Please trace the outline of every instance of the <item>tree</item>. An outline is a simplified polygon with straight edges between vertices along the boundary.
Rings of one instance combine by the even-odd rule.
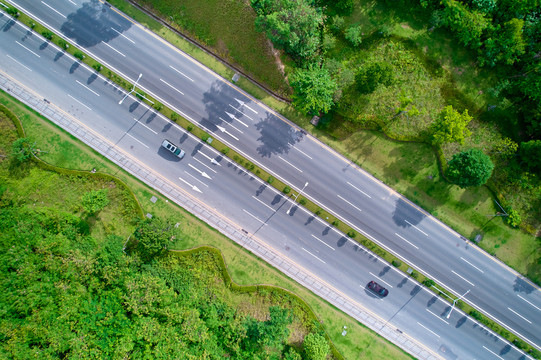
[[[541,172],[541,140],[533,140],[521,143],[519,152],[522,163],[529,171],[537,172]]]
[[[478,149],[470,149],[454,155],[450,162],[449,161],[446,173],[447,178],[453,183],[463,188],[473,186],[479,186],[485,184],[490,177],[494,166],[492,162],[488,156]]]
[[[93,190],[82,195],[82,203],[83,207],[87,213],[91,214],[95,214],[95,213],[100,211],[104,208],[109,204],[109,200],[107,196],[108,192],[107,189],[102,189],[98,190]]]
[[[482,44],[482,36],[485,30],[489,29],[490,25],[490,20],[478,11],[470,11],[467,6],[455,0],[443,0],[442,3],[444,7],[442,11],[442,23],[454,31],[460,42],[473,48],[479,48]]]
[[[347,40],[354,46],[359,46],[362,42],[362,30],[361,26],[357,25],[356,26],[352,26],[345,30],[344,35]]]
[[[173,226],[170,224],[158,218],[155,217],[143,220],[133,234],[134,239],[137,243],[136,246],[136,250],[144,262],[148,262],[163,255],[167,252],[167,245],[173,236]]]
[[[334,92],[337,90],[337,84],[331,77],[328,71],[325,67],[320,67],[312,65],[307,69],[298,69],[289,76],[291,86],[294,90],[293,101],[294,106],[299,110],[307,114],[317,115],[321,113],[327,113],[334,104],[333,99]]]
[[[308,359],[313,360],[322,360],[326,359],[330,349],[329,345],[327,341],[324,336],[315,333],[311,333],[305,336],[303,346],[304,344],[304,349]]]
[[[388,86],[392,84],[394,80],[392,65],[384,62],[374,62],[366,65],[360,69],[355,78],[358,89],[360,93],[365,94],[370,94],[376,89],[379,84],[383,84],[384,86]]]
[[[441,145],[445,143],[457,142],[463,144],[465,137],[470,136],[471,132],[467,128],[467,126],[472,119],[472,118],[468,113],[467,109],[461,114],[450,105],[444,108],[431,126],[432,136],[432,144],[437,145]]]
[[[526,44],[522,34],[523,32],[524,21],[514,18],[513,19],[503,24],[503,27],[497,26],[491,37],[484,41],[485,45],[482,54],[479,58],[481,66],[485,65],[494,66],[498,63],[504,63],[510,65],[514,64],[525,52]]]
[[[301,63],[313,58],[317,52],[320,44],[320,34],[323,24],[323,16],[321,10],[313,5],[313,2],[306,0],[251,0],[252,6],[258,15],[256,19],[256,27],[261,31],[265,32],[270,40],[274,43],[284,48],[285,51],[294,57]]]

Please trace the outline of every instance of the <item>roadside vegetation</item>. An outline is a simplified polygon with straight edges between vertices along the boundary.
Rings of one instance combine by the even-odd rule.
[[[129,354],[134,358],[143,357],[150,351],[174,358],[181,354],[236,357],[267,358],[278,355],[285,359],[318,358],[317,354],[332,352],[334,345],[325,339],[329,335],[341,353],[349,359],[363,354],[369,357],[410,358],[398,349],[263,263],[125,173],[5,94],[0,93],[0,102],[13,110],[0,112],[0,126],[3,136],[0,142],[1,206],[0,243],[3,248],[3,286],[1,326],[3,337],[1,353],[31,357],[61,357],[91,354],[104,358]],[[12,111],[20,118],[26,131],[23,141],[18,140],[12,121]],[[52,165],[62,164],[62,168],[32,161],[35,153]],[[170,249],[194,249],[186,252],[163,253],[163,243]],[[163,236],[153,236],[151,231],[144,231],[150,222]],[[154,221],[140,222],[146,212],[152,212]],[[103,172],[114,173],[126,183],[127,187]],[[280,284],[280,289],[269,286],[252,286],[253,283]],[[127,250],[125,255],[121,247],[131,235]],[[211,248],[200,249],[201,245],[219,246],[221,251]],[[147,200],[155,194],[160,199],[155,204]],[[349,329],[345,338],[340,334],[344,325]],[[68,169],[98,169],[96,173]],[[228,344],[221,335],[225,332],[230,333]],[[306,304],[292,293],[306,299]]]
[[[267,35],[281,52],[281,62],[294,92],[291,98],[299,111],[309,115],[323,115],[316,129],[310,126],[308,117],[299,116],[286,107],[279,110],[295,121],[470,239],[483,235],[479,245],[537,283],[541,281],[541,248],[538,235],[541,227],[541,191],[539,159],[540,86],[539,73],[540,29],[539,4],[535,2],[518,4],[513,1],[386,1],[382,0],[302,1],[254,1],[250,2],[256,15],[245,14],[245,22],[254,21],[255,27],[235,27],[234,22],[212,35],[214,44],[218,42],[223,32],[248,33],[250,28]],[[189,32],[199,39],[198,29],[205,25],[197,24],[203,5],[189,0],[177,1],[172,9],[170,2],[155,0],[136,1],[161,14],[163,5],[170,11],[180,11]],[[455,166],[450,173],[446,164],[454,157],[477,148],[489,157],[489,162],[467,183],[458,183],[466,167]],[[221,22],[228,18],[215,13],[213,21]],[[244,43],[231,43],[230,52]],[[262,66],[261,73],[270,71]],[[460,23],[457,18],[469,19]]]

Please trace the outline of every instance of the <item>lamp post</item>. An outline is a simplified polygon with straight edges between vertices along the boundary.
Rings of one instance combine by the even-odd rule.
[[[306,182],[304,186],[300,191],[295,197],[295,199],[293,203],[292,203],[290,207],[286,212],[287,215],[288,213],[288,216],[290,212],[294,204],[295,204],[298,197],[302,192],[308,184],[308,182]]]
[[[142,74],[139,74],[139,76],[135,82],[131,90],[119,101],[119,105],[121,105],[124,100],[133,92],[134,92],[136,86],[138,81],[139,81],[142,76]]]
[[[469,289],[468,291],[458,298],[453,300],[453,303],[451,308],[449,312],[446,317],[448,319],[449,319],[452,312],[457,302],[464,297],[471,291]]]

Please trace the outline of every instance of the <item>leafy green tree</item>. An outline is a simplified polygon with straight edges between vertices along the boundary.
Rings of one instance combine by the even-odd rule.
[[[102,189],[98,190],[93,190],[82,195],[82,204],[85,211],[90,214],[94,214],[102,210],[109,204],[108,191],[107,189]]]
[[[449,161],[446,173],[447,178],[453,183],[463,188],[474,186],[479,186],[485,184],[491,176],[494,165],[488,156],[478,149],[470,149],[454,155],[450,162]]]
[[[357,26],[352,26],[345,30],[344,35],[346,39],[347,40],[354,46],[359,46],[362,42],[362,30],[361,26],[355,25]]]
[[[301,356],[294,348],[290,347],[288,351],[284,354],[283,359],[286,360],[302,360],[302,358]]]
[[[330,350],[329,344],[328,343],[324,336],[315,333],[311,333],[305,336],[303,346],[304,346],[304,350],[309,360],[325,360]]]
[[[473,48],[479,48],[482,44],[482,36],[485,31],[490,28],[490,20],[480,12],[475,10],[471,11],[467,6],[456,0],[442,0],[441,2],[444,8],[441,13],[443,23],[454,31],[460,42]]]
[[[334,104],[333,99],[333,95],[337,89],[337,85],[328,72],[327,68],[313,65],[306,69],[298,69],[290,75],[289,79],[291,86],[294,90],[293,101],[294,106],[299,110],[307,114],[317,115],[321,113],[327,113]]]
[[[313,5],[313,2],[306,0],[252,0],[251,3],[257,14],[256,23],[256,27],[261,31],[265,32],[270,40],[274,43],[284,48],[285,51],[294,57],[301,63],[308,61],[313,58],[316,54],[320,45],[321,31],[323,24],[323,16],[321,10]]]
[[[357,74],[355,78],[358,89],[360,93],[365,94],[370,94],[376,89],[379,84],[383,84],[384,86],[388,86],[392,84],[394,80],[393,71],[392,66],[385,62],[374,62],[366,65],[361,68]]]
[[[516,228],[517,227],[521,224],[522,220],[519,213],[516,210],[512,209],[510,211],[509,209],[508,215],[509,216],[505,217],[505,221],[512,227]]]
[[[472,119],[472,118],[468,113],[467,109],[461,114],[450,105],[444,108],[431,126],[432,136],[432,144],[436,145],[440,145],[447,143],[457,142],[463,145],[465,137],[470,136],[471,132],[467,128],[467,126]]]
[[[516,153],[518,149],[518,144],[509,138],[506,137],[496,142],[494,146],[493,150],[497,155],[503,159],[509,159],[513,157]]]
[[[23,162],[29,159],[33,156],[34,150],[33,145],[28,138],[19,138],[12,143],[12,149],[11,154],[17,162]]]
[[[489,14],[493,12],[496,8],[497,5],[495,0],[472,0],[472,3],[473,7],[485,14]]]
[[[532,140],[530,141],[521,143],[519,152],[522,163],[524,167],[531,171],[537,172],[541,172],[541,140]]]
[[[526,47],[526,43],[523,37],[523,29],[524,21],[514,18],[513,19],[503,24],[503,28],[497,25],[496,30],[492,32],[492,36],[484,41],[485,46],[479,59],[482,66],[485,65],[494,66],[498,63],[502,63],[510,65],[514,64],[525,52]]]
[[[167,222],[156,217],[143,220],[135,231],[133,237],[136,242],[136,251],[144,262],[148,262],[155,258],[162,256],[167,252],[167,245],[173,237],[173,226]]]

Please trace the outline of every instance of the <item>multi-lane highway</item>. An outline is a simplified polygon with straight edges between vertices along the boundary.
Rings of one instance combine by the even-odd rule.
[[[358,230],[459,294],[469,291],[466,300],[482,309],[531,342],[539,345],[541,302],[539,291],[508,269],[481,252],[394,192],[301,132],[212,73],[99,2],[60,1],[15,1],[21,7],[86,48],[97,57],[130,78],[135,79],[142,73],[141,86],[245,154],[252,159],[300,188],[308,181],[305,191],[310,197],[354,225]],[[428,293],[416,290],[416,285],[377,260],[350,241],[299,208],[286,215],[289,204],[278,194],[224,160],[217,166],[210,162],[216,155],[176,127],[132,99],[119,106],[118,101],[124,95],[118,89],[16,24],[10,23],[4,13],[2,20],[2,69],[69,111],[126,151],[170,178],[171,182],[183,187],[286,254],[350,296],[438,351],[442,345],[462,358],[494,358],[491,353],[507,358],[519,358],[519,353],[456,312],[447,320],[448,306]],[[186,148],[189,156],[176,165],[158,148],[164,136]],[[389,286],[391,294],[382,302],[369,296],[362,288],[372,278]]]

